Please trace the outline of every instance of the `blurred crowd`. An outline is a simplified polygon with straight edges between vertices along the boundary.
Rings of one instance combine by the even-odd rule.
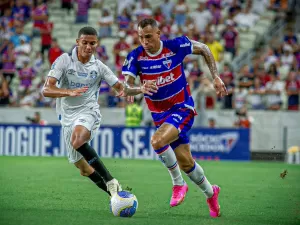
[[[258,50],[251,63],[243,66],[239,71],[233,71],[231,63],[234,58],[239,56],[239,34],[250,29],[263,17],[266,11],[271,10],[276,11],[278,16],[274,19],[284,18],[290,7],[289,4],[297,2],[285,0],[195,0],[197,8],[191,8],[186,0],[165,0],[154,7],[149,0],[116,0],[116,8],[105,7],[108,0],[61,0],[61,8],[67,15],[75,9],[74,23],[83,24],[89,24],[89,9],[99,9],[98,31],[100,44],[96,52],[96,56],[105,63],[122,79],[121,69],[128,52],[137,47],[139,43],[136,26],[138,21],[143,18],[153,17],[158,21],[162,40],[169,39],[182,35],[186,35],[191,39],[207,44],[215,58],[221,76],[230,94],[221,100],[216,97],[204,60],[197,56],[191,55],[185,58],[184,64],[186,77],[196,101],[196,106],[211,109],[218,107],[224,109],[234,109],[238,110],[244,108],[259,110],[299,110],[300,78],[300,65],[299,42],[296,31],[292,26],[285,30],[285,35],[279,40],[272,41]],[[1,9],[0,30],[0,50],[1,54],[0,63],[0,106],[54,107],[54,100],[43,97],[40,92],[48,70],[57,57],[64,52],[70,52],[72,49],[65,49],[59,45],[59,40],[54,37],[52,32],[55,25],[49,18],[51,14],[50,6],[55,0],[50,1],[36,0],[2,0],[0,4]],[[108,85],[103,81],[100,90],[100,105],[107,107],[125,107],[124,101],[116,97]],[[113,48],[113,53],[109,53],[102,40],[115,37],[116,42]],[[32,52],[32,40],[37,37],[41,39],[40,52]],[[31,34],[25,34],[23,28],[30,20],[33,24]],[[113,26],[117,26],[117,32],[114,32]],[[74,41],[77,33],[73,33]]]

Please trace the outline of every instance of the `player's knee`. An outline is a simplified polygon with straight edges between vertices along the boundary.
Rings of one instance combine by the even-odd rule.
[[[86,141],[83,139],[79,137],[80,138],[76,138],[71,142],[73,143],[71,143],[73,148],[76,150],[84,144],[85,144]]]
[[[166,144],[164,143],[162,138],[158,136],[154,136],[156,135],[152,136],[151,140],[151,144],[154,150],[160,149],[161,148],[165,146]]]

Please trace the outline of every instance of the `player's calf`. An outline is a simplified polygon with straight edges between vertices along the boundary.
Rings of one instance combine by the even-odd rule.
[[[212,186],[205,176],[204,174],[204,170],[203,169],[198,163],[194,162],[194,164],[192,168],[188,171],[185,171],[187,175],[202,191],[207,198],[209,198],[213,196],[213,190]]]
[[[86,143],[76,149],[81,154],[91,167],[93,167],[102,177],[105,182],[111,181],[113,178],[103,163],[100,159],[96,152],[91,146]]]
[[[75,166],[80,170],[80,174],[87,177],[93,182],[101,189],[110,195],[110,192],[107,191],[107,187],[101,176],[87,163],[85,159],[82,159],[77,162],[74,163]]]
[[[83,176],[86,176],[87,177],[94,172],[94,169],[83,159],[75,163],[75,166],[80,170],[80,174]]]

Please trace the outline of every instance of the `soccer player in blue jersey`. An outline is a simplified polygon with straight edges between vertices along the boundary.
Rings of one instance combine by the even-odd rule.
[[[212,75],[214,86],[218,96],[222,97],[227,94],[226,87],[218,75],[215,61],[208,47],[204,44],[190,40],[184,36],[176,38],[172,40],[160,41],[160,33],[155,19],[144,19],[139,22],[138,27],[138,34],[141,45],[129,53],[122,69],[122,73],[126,76],[126,80],[129,85],[134,84],[134,80],[138,75],[143,83],[151,80],[155,80],[159,91],[151,96],[144,93],[145,99],[152,116],[157,129],[151,140],[151,144],[161,160],[168,169],[172,179],[173,185],[173,190],[170,203],[171,207],[179,205],[183,201],[188,190],[188,187],[183,178],[180,169],[184,171],[189,177],[202,191],[206,197],[211,217],[218,217],[220,214],[220,207],[218,201],[218,196],[221,189],[216,185],[211,185],[205,176],[202,168],[192,157],[187,133],[192,126],[196,112],[194,108],[194,102],[190,92],[188,84],[185,77],[183,66],[183,60],[187,54],[196,54],[204,57]]]

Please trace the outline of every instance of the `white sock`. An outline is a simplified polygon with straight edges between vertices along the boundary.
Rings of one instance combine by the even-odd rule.
[[[198,163],[194,162],[194,166],[190,171],[186,172],[187,176],[199,187],[207,198],[209,198],[213,196],[213,191],[212,186],[209,182],[204,175],[204,171],[203,169]]]
[[[168,169],[170,176],[171,176],[173,185],[183,185],[184,183],[184,181],[179,167],[177,161],[176,156],[173,150],[168,145],[167,150],[166,150],[159,154],[159,157],[162,162]]]

